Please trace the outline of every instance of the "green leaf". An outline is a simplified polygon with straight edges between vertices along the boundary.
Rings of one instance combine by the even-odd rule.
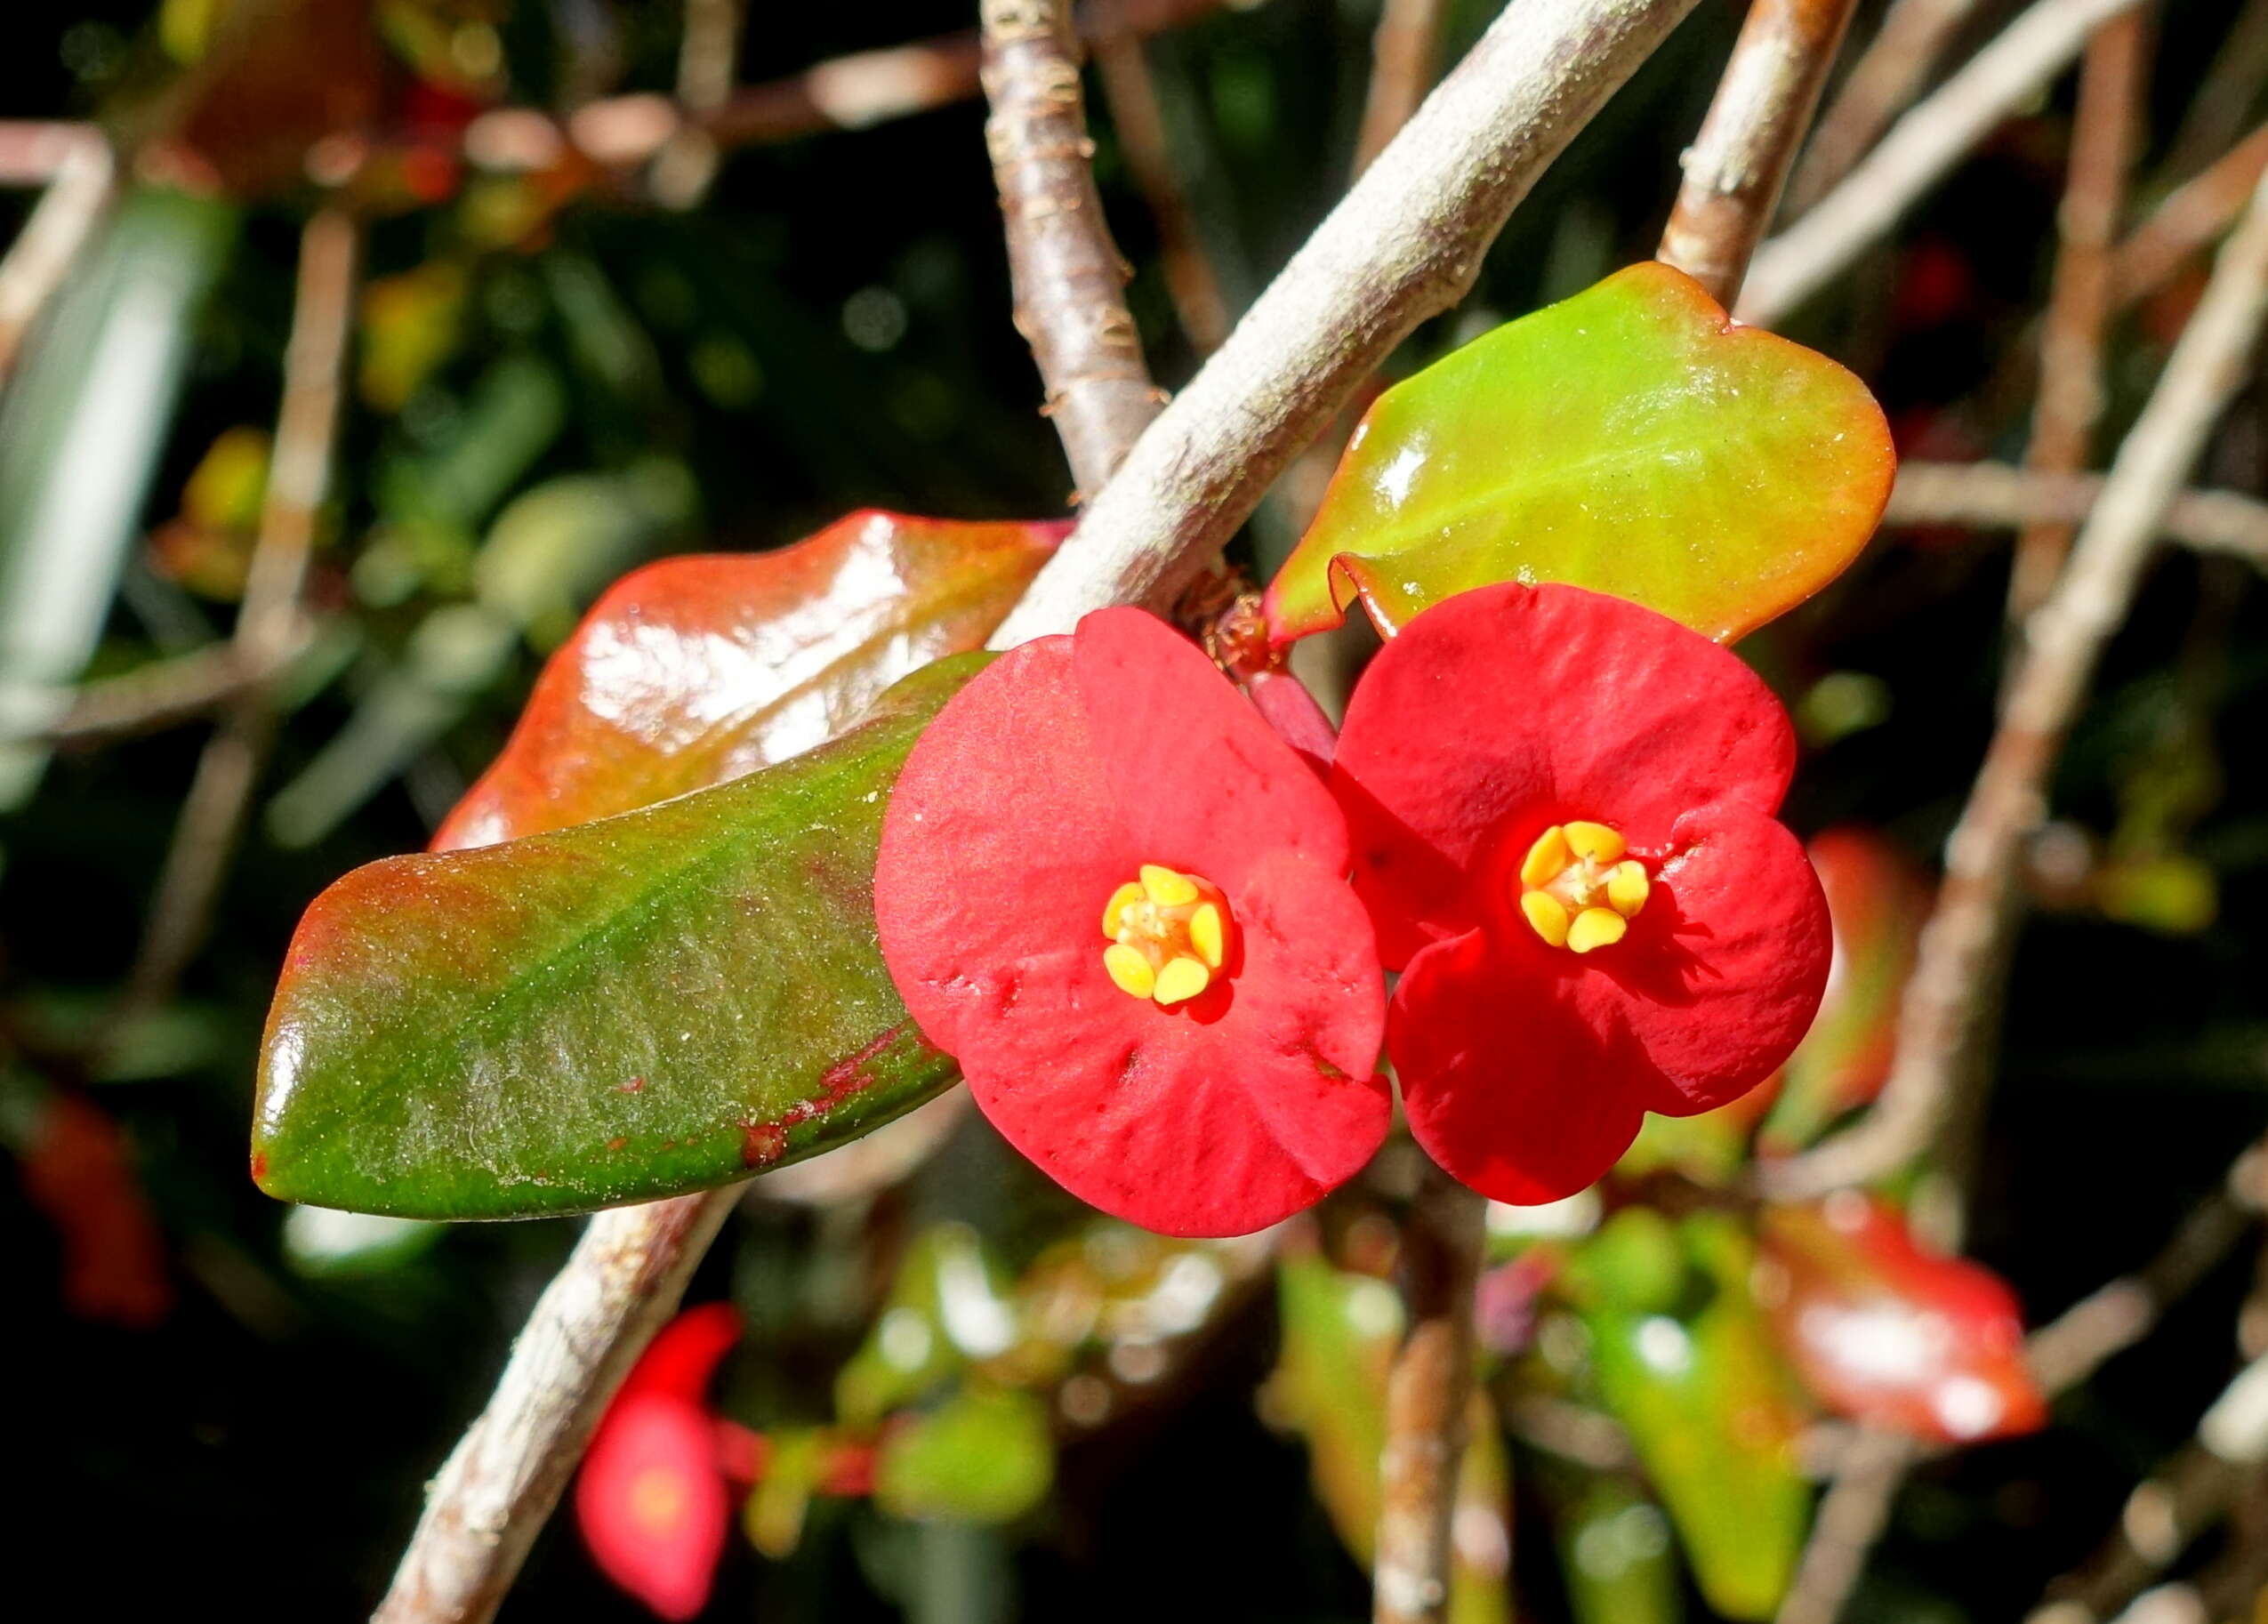
[[[1054,1449],[1044,1403],[1023,1390],[976,1387],[962,1390],[935,1411],[913,1417],[887,1433],[878,1453],[873,1491],[876,1504],[893,1515],[910,1519],[988,1524],[1013,1521],[1044,1501],[1053,1481]]]
[[[717,788],[595,824],[477,850],[394,857],[353,872],[317,899],[296,933],[269,1017],[252,1142],[254,1176],[271,1195],[311,1204],[426,1218],[502,1218],[588,1210],[712,1186],[835,1146],[935,1096],[955,1073],[906,1018],[876,947],[870,881],[888,791],[922,725],[985,661],[977,655],[938,663],[893,688],[865,723],[806,755]]]
[[[1676,1624],[1682,1610],[1668,1525],[1660,1508],[1635,1487],[1613,1478],[1599,1478],[1562,1514],[1559,1531],[1562,1566],[1576,1624]]]
[[[1792,1579],[1809,1520],[1811,1488],[1798,1468],[1795,1444],[1804,1417],[1783,1361],[1745,1283],[1752,1250],[1742,1236],[1700,1232],[1703,1220],[1693,1220],[1687,1235],[1719,1287],[1708,1306],[1688,1320],[1611,1308],[1589,1314],[1598,1380],[1606,1404],[1629,1430],[1649,1475],[1666,1504],[1704,1596],[1721,1615],[1738,1620],[1769,1620]]]
[[[1355,433],[1315,520],[1267,593],[1271,633],[1282,642],[1338,624],[1357,596],[1388,635],[1428,606],[1461,591],[1505,581],[1563,583],[1625,597],[1723,641],[1738,637],[1808,597],[1844,569],[1871,535],[1887,497],[1895,461],[1882,413],[1856,376],[1828,359],[1762,330],[1733,327],[1722,309],[1684,273],[1648,262],[1629,268],[1567,301],[1499,328],[1379,397]]]
[[[899,1406],[915,1400],[973,1363],[996,1358],[1014,1346],[1021,1326],[1005,1274],[988,1256],[977,1232],[963,1224],[941,1224],[917,1236],[908,1249],[873,1328],[835,1379],[836,1412],[848,1425],[872,1426]]]

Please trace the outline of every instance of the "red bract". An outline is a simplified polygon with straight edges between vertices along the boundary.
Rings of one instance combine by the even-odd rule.
[[[1967,1443],[2035,1430],[2046,1420],[2046,1404],[2028,1368],[2019,1304],[1999,1278],[1976,1264],[1923,1252],[1896,1210],[1855,1192],[1843,1192],[1820,1205],[1768,1211],[1760,1231],[1766,1298],[1780,1338],[1804,1380],[1830,1406],[1856,1420],[1942,1443]]]
[[[874,890],[881,949],[899,993],[928,1039],[959,1059],[977,1103],[1001,1133],[1069,1191],[1106,1211],[1170,1234],[1226,1234],[1254,1231],[1310,1204],[1358,1170],[1383,1140],[1390,1104],[1375,1068],[1383,1023],[1382,980],[1370,925],[1347,884],[1346,826],[1324,786],[1194,646],[1147,615],[1126,608],[1090,615],[1072,636],[1046,637],[1012,651],[972,680],[929,726],[897,781],[881,841]]]
[[[1388,1040],[1413,1133],[1450,1173],[1496,1200],[1531,1204],[1570,1195],[1603,1174],[1629,1146],[1647,1110],[1682,1117],[1727,1103],[1768,1076],[1800,1040],[1817,1007],[1829,967],[1830,932],[1822,890],[1793,835],[1772,817],[1792,773],[1796,746],[1784,711],[1758,678],[1725,648],[1648,609],[1578,588],[1507,584],[1465,592],[1422,613],[1371,663],[1349,706],[1332,776],[1355,841],[1355,885],[1371,910],[1387,968],[1406,967],[1389,1014]]]
[[[728,1305],[717,1304],[688,1311],[664,1329],[632,1370],[594,1435],[575,1488],[575,1517],[594,1562],[608,1577],[664,1620],[690,1620],[704,1609],[727,1540],[730,1511],[724,1454],[729,1444],[703,1402],[704,1390],[719,1361],[738,1338],[738,1321]]]

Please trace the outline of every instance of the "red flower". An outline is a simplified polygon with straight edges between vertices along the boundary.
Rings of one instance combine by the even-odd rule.
[[[584,1460],[575,1494],[577,1523],[594,1562],[610,1579],[664,1620],[690,1620],[704,1609],[728,1539],[731,1498],[722,1451],[731,1442],[704,1405],[704,1392],[715,1366],[739,1337],[738,1319],[728,1305],[714,1304],[687,1311],[661,1331],[630,1374],[599,1425]]]
[[[1921,1251],[1896,1210],[1858,1193],[1846,1191],[1816,1206],[1767,1210],[1760,1232],[1765,1290],[1775,1329],[1806,1383],[1838,1411],[1857,1420],[1937,1442],[1962,1443],[2030,1432],[2044,1424],[2047,1410],[2025,1357],[2023,1323],[2016,1298],[1999,1277],[1977,1264]]]
[[[1830,931],[1822,891],[1795,838],[1772,817],[1792,773],[1796,744],[1782,706],[1734,655],[1661,615],[1623,600],[1570,587],[1505,584],[1464,592],[1424,612],[1373,661],[1350,703],[1332,776],[1355,844],[1355,885],[1370,907],[1387,967],[1407,966],[1389,1013],[1388,1041],[1413,1133],[1445,1170],[1486,1195],[1522,1204],[1559,1199],[1592,1183],[1628,1148],[1646,1111],[1687,1116],[1725,1103],[1766,1078],[1800,1040],[1817,1007],[1829,968]]]
[[[1145,613],[1123,608],[1090,615],[1075,632],[1026,643],[977,675],[929,727],[897,783],[881,842],[874,890],[882,953],[910,1012],[929,1040],[959,1059],[977,1104],[1003,1135],[1074,1194],[1113,1214],[1170,1234],[1226,1234],[1253,1231],[1307,1206],[1358,1170],[1383,1140],[1390,1104],[1375,1068],[1383,1022],[1382,981],[1370,926],[1347,884],[1344,821],[1323,784],[1194,646]]]

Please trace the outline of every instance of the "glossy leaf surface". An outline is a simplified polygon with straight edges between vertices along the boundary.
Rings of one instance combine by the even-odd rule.
[[[1962,1443],[2034,1430],[2046,1419],[2046,1405],[2025,1360],[2023,1329],[2016,1299],[1999,1277],[1974,1263],[1922,1251],[1894,1207],[1847,1191],[1815,1206],[1770,1210],[1764,1219],[1760,1240],[1773,1288],[1773,1323],[1806,1384],[1835,1409],[1852,1419],[1934,1442]]]
[[[1812,1491],[1798,1464],[1795,1443],[1804,1417],[1767,1325],[1746,1287],[1748,1247],[1736,1235],[1709,1233],[1700,1250],[1718,1289],[1705,1306],[1688,1318],[1606,1308],[1588,1314],[1601,1390],[1609,1408],[1626,1427],[1669,1514],[1703,1595],[1720,1614],[1741,1620],[1770,1619],[1788,1588],[1805,1538]]]
[[[1635,1487],[1612,1477],[1600,1477],[1563,1510],[1559,1535],[1561,1565],[1576,1624],[1673,1624],[1681,1615],[1681,1601],[1668,1524],[1661,1509]]]
[[[762,774],[612,820],[479,851],[398,856],[355,871],[316,900],[295,935],[269,1021],[253,1134],[253,1176],[282,1199],[403,1216],[464,1218],[580,1210],[703,1188],[829,1148],[933,1097],[954,1072],[907,1021],[874,945],[870,881],[886,795],[919,729],[981,662],[971,655],[918,673],[842,738]]]
[[[1451,594],[1497,582],[1564,583],[1631,599],[1721,641],[1738,637],[1806,598],[1846,567],[1873,531],[1889,491],[1894,459],[1882,414],[1858,378],[1826,358],[1768,333],[1732,326],[1724,310],[1682,272],[1651,262],[1629,268],[1570,300],[1499,328],[1381,396],[1355,431],[1315,520],[1267,593],[1270,634],[1283,642],[1338,623],[1358,596],[1387,633]]]
[[[871,511],[853,514],[798,543],[767,554],[672,558],[631,574],[607,592],[547,664],[508,746],[436,835],[436,849],[480,846],[596,819],[735,778],[813,747],[863,712],[886,687],[933,660],[980,647],[1049,555],[1066,527],[1050,523],[955,523]]]

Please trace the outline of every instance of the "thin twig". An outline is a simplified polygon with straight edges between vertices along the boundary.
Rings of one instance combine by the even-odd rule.
[[[2163,161],[2163,173],[2176,180],[2191,176],[2234,142],[2257,100],[2264,79],[2268,79],[2268,0],[2248,0],[2232,22],[2210,66],[2188,95],[2188,108]]]
[[[52,177],[37,205],[0,262],[0,381],[8,375],[28,333],[52,295],[60,286],[106,213],[117,190],[116,163],[110,145],[98,134],[71,141],[53,164]]]
[[[1166,607],[1235,529],[1286,464],[1318,435],[1360,381],[1421,320],[1457,301],[1477,274],[1486,245],[1540,172],[1692,5],[1693,0],[1516,0],[1327,218],[1210,359],[1148,430],[998,634],[1012,643],[1075,622],[1082,612],[1117,601]]]
[[[1263,299],[1265,340],[1239,350],[1250,318],[1190,387],[1202,409],[1182,428],[1154,422],[1136,449],[1161,442],[1146,472],[1130,458],[1095,506],[1128,486],[1154,513],[1151,545],[1168,554],[1144,568],[1127,560],[1128,538],[1081,549],[1042,597],[1031,594],[993,644],[1071,630],[1084,607],[1133,599],[1202,559],[1243,518],[1265,477],[1239,486],[1243,501],[1226,515],[1200,512],[1223,481],[1165,478],[1183,435],[1200,430],[1222,467],[1249,457],[1274,470],[1343,400],[1391,342],[1468,284],[1482,250],[1524,188],[1685,12],[1692,0],[1531,0],[1518,6],[1519,35],[1500,24],[1479,53],[1480,72],[1453,75],[1413,123],[1409,153],[1398,141]],[[641,1227],[661,1207],[599,1214],[522,1332],[470,1442],[437,1483],[381,1616],[390,1624],[473,1624],[490,1616],[516,1573],[614,1384],[659,1323],[713,1226],[678,1219],[664,1237]],[[663,1206],[720,1216],[734,1196],[728,1190]],[[1365,331],[1360,358],[1342,361],[1331,334]],[[474,1489],[482,1483],[519,1486],[508,1494]]]
[[[237,647],[232,643],[216,643],[78,687],[60,718],[28,736],[52,744],[80,747],[113,742],[165,728],[210,713],[274,679],[304,645],[307,629],[302,627],[276,668],[248,667]]]
[[[2262,174],[2268,172],[2268,125],[2264,125],[2162,200],[2119,246],[2113,260],[2114,296],[2120,309],[2133,304],[2167,284],[2193,256],[2221,237],[2240,215]]]
[[[716,139],[696,121],[714,116],[731,98],[744,17],[741,0],[684,0],[676,92],[678,104],[695,121],[676,132],[655,158],[647,181],[656,198],[669,207],[689,210],[704,197],[719,166],[720,152]]]
[[[1887,233],[1909,208],[2015,109],[2039,92],[2077,56],[2095,28],[2141,0],[2036,0],[2031,8],[1936,91],[1898,121],[1873,150],[1790,228],[1766,242],[1756,255],[1740,310],[1742,320],[1769,326],[1842,272],[1861,253]]]
[[[2214,1191],[2195,1208],[2158,1254],[2138,1270],[2105,1283],[2027,1338],[2026,1353],[2036,1379],[2051,1396],[2082,1383],[2110,1358],[2141,1341],[2167,1306],[2191,1290],[2224,1258],[2254,1224],[2263,1210],[2268,1152],[2255,1145],[2240,1156]]]
[[[1684,181],[1655,256],[1691,275],[1721,303],[1733,303],[1757,245],[1771,223],[1781,191],[1850,19],[1856,0],[1753,0],[1697,139],[1683,157]]]
[[[1372,63],[1351,168],[1352,177],[1358,178],[1414,114],[1437,75],[1445,0],[1384,0],[1372,44]]]
[[[1230,325],[1228,303],[1218,269],[1205,247],[1197,218],[1175,157],[1142,40],[1131,36],[1115,35],[1096,39],[1093,47],[1100,84],[1129,172],[1146,202],[1158,234],[1164,278],[1183,333],[1200,357],[1208,355],[1226,339]]]
[[[1474,1301],[1484,1236],[1484,1201],[1428,1163],[1403,1234],[1403,1266],[1410,1326],[1388,1375],[1374,1568],[1373,1624],[1437,1624],[1448,1615],[1452,1517],[1474,1385]]]
[[[1853,1435],[1814,1515],[1812,1530],[1794,1579],[1776,1616],[1775,1624],[1835,1624],[1864,1568],[1867,1556],[1884,1532],[1895,1495],[1920,1451],[1920,1446],[1902,1435],[1862,1427]]]
[[[2036,473],[2069,474],[2086,467],[2103,399],[2103,347],[2111,310],[2112,252],[2123,209],[2127,172],[2133,160],[2145,64],[2143,13],[2137,8],[2103,24],[2086,47],[2073,123],[2067,179],[2058,217],[2060,242],[2041,334],[2039,390],[2023,464]],[[2027,525],[2017,538],[2009,587],[2008,615],[2018,624],[2046,599],[2076,532],[2071,525],[2046,520]]]
[[[531,1310],[489,1403],[460,1441],[430,1488],[426,1508],[372,1624],[466,1624],[493,1617],[573,1470],[607,1403],[639,1352],[673,1312],[696,1265],[742,1193],[739,1186],[602,1213],[591,1218],[573,1252]]]
[[[2027,1624],[2092,1624],[2110,1617],[2186,1551],[2200,1533],[2226,1514],[2240,1492],[2256,1482],[2268,1456],[2268,1360],[2256,1360],[2245,1367],[2206,1413],[2194,1436],[2130,1493],[2111,1535],[2087,1564],[2049,1587],[2047,1600],[2030,1615]]]
[[[12,119],[0,121],[0,187],[46,187],[53,182],[76,152],[89,145],[108,145],[99,127],[84,122]]]
[[[2012,930],[2022,844],[2044,814],[2045,780],[2107,642],[2125,617],[2165,513],[2241,378],[2268,306],[2268,182],[2264,181],[2244,220],[2223,249],[2205,293],[2145,407],[2119,452],[2103,490],[2053,592],[2031,618],[1998,728],[1947,849],[1946,872],[1901,1005],[1893,1073],[1874,1110],[1856,1126],[1788,1162],[1759,1165],[1759,1183],[1777,1199],[1808,1196],[1878,1177],[1927,1146],[1974,1051],[1978,1018],[1974,990],[1991,985]]]
[[[326,205],[311,215],[302,231],[293,325],[286,351],[283,392],[263,503],[231,647],[245,671],[280,671],[302,636],[302,594],[322,508],[329,494],[352,326],[358,226],[342,208]],[[201,755],[151,904],[143,940],[124,997],[120,1029],[163,1002],[205,937],[216,893],[241,835],[246,807],[276,726],[268,687],[263,685],[237,696]]]
[[[1819,122],[1816,133],[1787,189],[1790,212],[1806,211],[1846,175],[1890,122],[1910,104],[1975,6],[1977,0],[1893,0],[1881,25]]]
[[[979,92],[980,42],[972,29],[892,47],[848,54],[776,80],[743,88],[708,113],[690,110],[671,97],[640,92],[607,98],[580,108],[563,123],[535,109],[507,107],[483,115],[468,125],[462,144],[468,161],[486,170],[510,172],[549,168],[573,152],[604,166],[631,168],[653,159],[681,130],[695,126],[721,149],[784,141],[832,131],[857,130],[970,100]],[[1075,19],[1082,38],[1142,37],[1178,28],[1218,11],[1225,0],[1090,0]]]
[[[1006,230],[1016,325],[1031,349],[1047,393],[1045,408],[1064,445],[1076,488],[1089,494],[1099,491],[1163,401],[1148,374],[1138,331],[1122,295],[1130,271],[1111,237],[1092,174],[1077,51],[1066,0],[983,0],[984,85],[992,109],[985,133]]]
[[[1948,525],[1981,528],[2017,528],[2038,522],[2076,525],[2087,519],[2104,487],[2103,477],[2096,474],[2045,475],[1996,462],[1950,463],[1911,462],[1902,464],[1883,522],[1886,527],[1917,527]],[[2233,492],[2192,489],[2178,494],[2165,511],[2160,527],[2166,538],[2197,551],[2236,557],[2268,569],[2268,502]]]

